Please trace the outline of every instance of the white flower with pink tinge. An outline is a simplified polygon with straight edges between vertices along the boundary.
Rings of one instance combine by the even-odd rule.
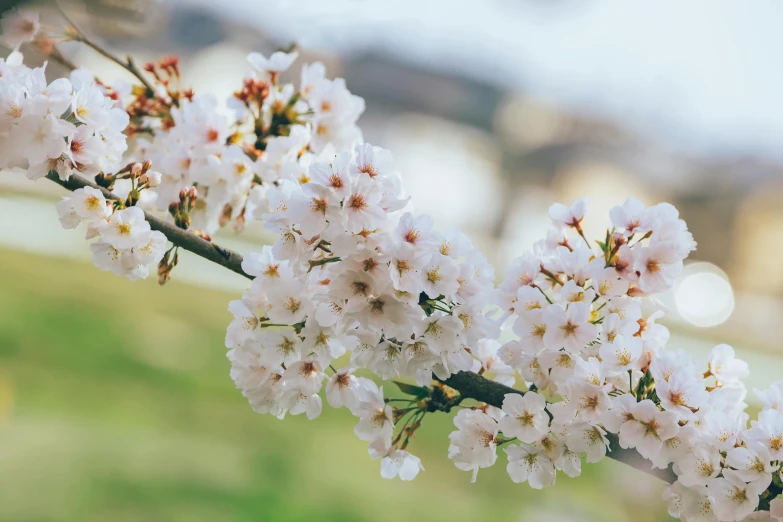
[[[0,40],[9,47],[16,49],[22,44],[33,41],[40,30],[40,25],[39,16],[37,12],[30,10],[20,10],[18,11],[8,11],[0,19]]]
[[[563,348],[572,353],[580,353],[589,342],[596,340],[598,333],[596,326],[590,323],[590,306],[585,303],[570,303],[566,309],[559,305],[553,304],[544,309],[543,316],[546,326],[546,331],[543,337],[544,345],[551,350],[557,351]]]
[[[457,468],[466,471],[472,471],[472,482],[475,482],[479,469],[492,466],[497,458],[496,449],[497,443],[496,439],[499,429],[497,421],[487,414],[476,410],[460,410],[454,418],[454,423],[458,430],[450,434],[449,458],[453,460]]]
[[[544,397],[534,392],[528,392],[523,395],[517,394],[506,394],[503,403],[503,412],[507,414],[499,421],[500,429],[506,437],[516,437],[521,441],[528,444],[536,442],[549,431],[549,418],[545,410],[546,402]]]
[[[248,55],[248,62],[257,70],[261,72],[279,73],[285,71],[290,68],[293,63],[298,57],[298,52],[294,51],[289,53],[278,51],[271,54],[268,58],[257,52],[253,52]]]

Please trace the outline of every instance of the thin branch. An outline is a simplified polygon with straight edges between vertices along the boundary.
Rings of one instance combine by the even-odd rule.
[[[171,223],[166,222],[146,212],[145,219],[149,222],[152,229],[163,233],[171,243],[208,260],[218,264],[249,279],[254,279],[241,269],[242,256],[234,251],[221,247],[191,232],[182,229]],[[66,181],[61,180],[56,174],[51,172],[47,175],[48,179],[71,191],[88,186],[100,190],[107,199],[115,200],[119,199],[106,189],[78,175],[74,174]]]
[[[70,71],[76,70],[78,66],[65,56],[56,45],[53,44],[50,52],[46,53],[43,49],[37,48],[36,49],[47,57],[52,59],[66,68]]]
[[[241,268],[242,255],[214,244],[192,233],[177,227],[145,212],[145,217],[153,229],[164,233],[173,244],[227,268],[250,279],[254,277],[245,274]],[[457,372],[441,382],[458,391],[462,398],[470,398],[500,408],[506,394],[513,393],[524,395],[524,392],[491,380],[472,372]],[[651,463],[634,450],[621,448],[615,434],[607,433],[610,443],[608,457],[631,466],[663,480],[668,483],[673,483],[677,478],[670,466],[664,469],[653,468]],[[111,192],[73,173],[68,181],[63,181],[54,173],[48,173],[47,178],[71,191],[88,186],[101,190],[107,199],[117,199]]]
[[[71,27],[75,33],[72,37],[73,40],[83,43],[111,61],[125,69],[133,75],[142,83],[146,90],[147,97],[154,97],[155,90],[151,83],[144,77],[143,73],[136,65],[132,58],[128,56],[123,60],[111,53],[89,37],[69,16],[57,0],[54,4]]]

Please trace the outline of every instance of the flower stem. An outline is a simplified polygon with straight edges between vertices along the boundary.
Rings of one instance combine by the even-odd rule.
[[[155,94],[155,89],[143,75],[142,71],[138,68],[133,60],[130,56],[123,60],[111,53],[96,42],[87,36],[85,32],[78,27],[73,21],[62,7],[58,1],[55,1],[55,5],[75,33],[72,37],[73,40],[83,43],[111,61],[122,67],[136,77],[142,84],[145,88],[147,97],[152,98]]]

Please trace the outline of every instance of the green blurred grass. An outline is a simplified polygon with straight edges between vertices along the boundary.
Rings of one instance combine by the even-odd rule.
[[[289,416],[283,421],[253,413],[230,379],[223,341],[227,302],[237,296],[178,283],[159,288],[153,281],[131,283],[81,263],[0,249],[0,521],[385,521],[418,520],[645,521],[669,520],[660,496],[663,485],[652,478],[607,459],[597,465],[585,465],[582,477],[573,480],[559,474],[557,486],[540,492],[511,482],[505,472],[505,455],[500,453],[497,466],[480,472],[478,483],[470,485],[470,474],[456,470],[446,456],[451,418],[443,414],[429,414],[411,447],[427,469],[412,483],[381,479],[378,462],[367,457],[365,444],[352,435],[353,419],[347,411],[327,408],[316,422]]]

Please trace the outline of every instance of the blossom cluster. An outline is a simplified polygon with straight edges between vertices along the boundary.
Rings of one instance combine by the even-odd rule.
[[[434,375],[444,380],[455,372],[470,370],[476,362],[469,348],[496,329],[481,309],[492,291],[493,270],[465,236],[455,230],[437,232],[429,215],[415,217],[404,209],[409,202],[400,191],[399,175],[394,169],[390,152],[364,143],[353,150],[309,165],[306,184],[285,180],[267,192],[268,208],[255,214],[267,228],[281,234],[275,244],[244,258],[243,269],[255,278],[241,300],[231,303],[230,310],[235,316],[225,337],[236,381],[257,411],[281,415],[306,412],[312,418],[320,414],[321,401],[317,394],[332,362],[350,351],[350,365],[333,373],[326,391],[331,406],[347,405],[360,419],[356,433],[369,443],[372,455],[386,455],[402,449],[394,446],[392,412],[371,380],[353,378],[355,369],[365,368],[383,379],[408,376],[422,386],[430,384]],[[329,386],[351,397],[333,401],[329,394]],[[263,375],[262,379],[247,380],[241,375]]]
[[[179,72],[175,59],[164,59],[159,66],[149,65],[148,70],[153,72],[158,83],[157,104],[151,106],[146,93],[141,93],[128,106],[139,126],[135,131],[150,135],[137,139],[133,157],[139,161],[151,160],[163,173],[161,184],[151,191],[145,203],[165,210],[181,191],[197,186],[201,196],[193,215],[193,226],[210,234],[228,223],[242,229],[246,215],[265,202],[265,191],[283,179],[303,181],[308,166],[322,151],[347,148],[362,137],[356,122],[364,109],[364,100],[348,92],[343,79],[326,79],[324,65],[319,62],[303,66],[300,87],[280,82],[280,75],[292,66],[299,53],[276,52],[267,58],[259,53],[250,53],[248,61],[252,69],[242,86],[226,103],[235,115],[229,117],[218,112],[218,100],[210,94],[184,92],[173,86],[178,84]]]
[[[84,69],[74,70],[68,78],[59,78],[47,84],[45,66],[31,69],[22,64],[22,55],[14,51],[7,60],[0,59],[0,166],[19,165],[26,169],[28,179],[37,180],[52,172],[65,182],[75,173],[92,178],[105,172],[117,172],[118,182],[114,192],[126,198],[131,190],[139,190],[156,184],[160,175],[145,165],[137,164],[119,168],[127,146],[124,131],[130,119]],[[131,279],[146,278],[150,265],[159,262],[164,255],[167,239],[162,233],[151,230],[141,208],[112,204],[99,189],[87,186],[62,199],[56,206],[63,228],[71,229],[83,221],[88,223],[87,238],[99,238],[91,244],[92,257],[97,267]]]
[[[63,197],[56,205],[62,226],[67,229],[75,228],[83,221],[87,222],[87,238],[98,238],[90,244],[93,262],[99,269],[112,272],[131,280],[147,277],[150,266],[159,263],[164,256],[167,246],[167,238],[162,232],[152,230],[141,209],[135,206],[120,209],[108,202],[101,191],[88,186],[74,191],[70,197]]]
[[[146,87],[117,82],[109,86],[82,69],[72,71],[69,78],[59,78],[47,84],[45,76],[46,65],[33,69],[23,66],[19,45],[35,40],[40,25],[35,12],[23,12],[3,18],[4,41],[18,49],[0,64],[0,166],[22,166],[32,181],[54,172],[65,182],[74,172],[106,188],[125,206],[169,211],[177,227],[194,229],[204,238],[230,221],[240,229],[247,214],[266,206],[266,190],[284,179],[303,181],[308,165],[323,151],[351,145],[362,137],[356,123],[364,108],[364,101],[347,90],[343,79],[326,79],[324,65],[318,62],[303,67],[301,87],[279,82],[280,74],[290,67],[298,54],[277,52],[268,59],[254,52],[247,58],[253,70],[227,104],[236,112],[233,119],[220,113],[215,97],[182,88],[177,58],[168,58],[144,66],[154,80]],[[160,237],[157,233],[140,238],[133,245],[100,241],[92,245],[95,265],[132,279],[147,276],[149,264],[162,260]],[[66,200],[57,206],[65,228],[75,227],[80,216]],[[133,214],[142,229],[146,224],[140,210],[117,209],[114,219]],[[176,254],[159,267],[160,282],[165,282],[176,258]],[[154,239],[154,255],[131,255],[134,247],[145,250]],[[98,227],[89,224],[88,238],[97,236]],[[133,148],[124,159],[130,137]],[[130,168],[145,165],[143,172]]]
[[[126,137],[123,132],[128,123],[128,114],[114,106],[114,101],[109,98],[86,70],[80,69],[73,71],[69,78],[58,78],[48,84],[45,75],[46,65],[31,69],[22,64],[22,54],[15,52],[6,59],[0,58],[0,136],[0,167],[19,165],[26,169],[31,180],[39,179],[54,170],[65,181],[73,172],[93,177],[100,172],[115,172],[121,165],[122,157],[127,148]]]
[[[581,224],[587,210],[587,200],[578,200],[569,207],[555,203],[550,210],[554,226],[545,239],[510,265],[493,298],[502,311],[500,319],[518,338],[500,346],[497,353],[503,375],[520,376],[530,389],[524,396],[508,394],[500,410],[470,414],[484,426],[480,434],[466,440],[463,427],[452,436],[451,456],[462,469],[476,470],[494,464],[495,451],[474,452],[477,437],[492,440],[489,446],[513,436],[522,444],[507,447],[509,473],[514,481],[526,481],[536,488],[554,484],[557,469],[572,477],[581,473],[580,454],[586,453],[588,463],[602,459],[608,448],[607,430],[616,431],[609,420],[623,401],[636,401],[649,381],[648,371],[668,338],[668,330],[654,322],[658,314],[643,318],[641,300],[671,287],[688,253],[696,246],[673,206],[663,204],[647,208],[637,200],[631,199],[611,212],[612,227],[594,248],[585,236]],[[622,447],[636,447],[643,456],[659,458],[664,468],[671,461],[659,455],[660,448],[648,450],[647,445],[674,434],[662,431],[642,440],[620,436]],[[653,402],[647,401],[643,406],[665,416]],[[563,398],[548,406],[544,394]]]
[[[555,226],[542,242],[511,265],[497,291],[497,304],[503,309],[503,320],[519,338],[500,346],[498,358],[526,381],[527,394],[507,394],[501,408],[458,412],[449,454],[459,468],[475,472],[496,462],[496,445],[519,441],[506,448],[508,473],[515,482],[528,482],[533,489],[554,485],[558,469],[570,476],[580,475],[582,453],[586,462],[597,462],[605,456],[613,435],[621,448],[634,449],[658,468],[672,467],[679,479],[665,491],[670,513],[685,520],[746,520],[765,501],[772,514],[757,514],[753,517],[783,516],[783,500],[773,498],[781,491],[780,451],[783,447],[780,383],[759,395],[767,406],[748,429],[743,378],[748,376],[748,367],[727,344],[714,347],[704,368],[700,368],[684,350],[664,350],[670,332],[655,321],[661,314],[660,310],[646,317],[641,313],[644,299],[655,304],[654,295],[670,288],[695,243],[675,209],[666,203],[648,208],[633,198],[610,211],[611,227],[594,249],[580,226],[588,204],[582,199],[567,207],[557,204],[549,210]]]
[[[604,237],[588,239],[582,224],[588,209],[587,199],[549,208],[553,226],[544,239],[512,263],[496,288],[494,270],[466,236],[456,229],[437,230],[431,217],[414,213],[390,151],[364,143],[357,123],[365,102],[349,92],[343,79],[327,80],[323,63],[304,65],[298,87],[280,80],[296,59],[297,52],[250,53],[251,72],[228,102],[233,117],[222,114],[215,98],[182,87],[176,57],[144,65],[144,77],[127,61],[141,85],[106,85],[80,68],[47,84],[44,67],[24,67],[18,47],[37,38],[38,16],[26,12],[2,18],[3,40],[16,49],[0,63],[0,166],[21,165],[30,177],[78,178],[80,188],[56,204],[62,226],[72,229],[85,220],[95,265],[130,279],[145,278],[155,262],[162,283],[177,262],[177,247],[167,248],[167,236],[152,229],[143,209],[165,211],[169,223],[207,240],[221,226],[255,220],[279,239],[244,258],[242,268],[253,280],[241,298],[228,304],[233,317],[225,336],[231,378],[257,413],[321,416],[324,396],[331,407],[348,409],[356,418],[355,433],[381,465],[382,477],[412,480],[425,468],[407,448],[428,413],[456,411],[447,456],[476,481],[479,470],[494,465],[503,447],[510,479],[538,489],[555,484],[558,471],[572,477],[581,474],[582,462],[599,462],[613,450],[632,450],[657,468],[670,469],[678,478],[664,493],[671,514],[688,521],[783,520],[783,382],[755,392],[765,407],[753,422],[745,411],[747,367],[727,344],[716,346],[702,365],[681,350],[666,350],[670,332],[658,322],[665,310],[657,296],[671,288],[696,244],[676,209],[666,202],[649,207],[632,198],[612,209]],[[445,384],[462,374],[507,391],[502,400],[466,405],[467,398]],[[404,397],[387,397],[378,382],[392,380]]]

